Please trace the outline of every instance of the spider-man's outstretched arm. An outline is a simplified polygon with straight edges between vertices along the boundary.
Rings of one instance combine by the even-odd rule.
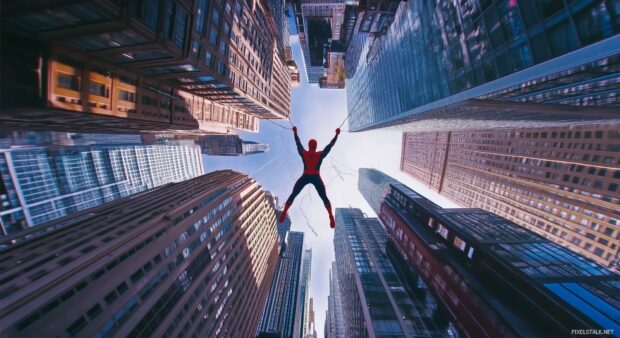
[[[333,146],[336,142],[340,132],[340,130],[338,127],[336,130],[336,134],[329,144],[323,149],[321,156],[321,158],[323,158],[327,156]]]
[[[296,144],[299,155],[302,156],[303,151],[305,150],[303,147],[297,134],[297,128],[295,127],[293,127],[293,131]]]

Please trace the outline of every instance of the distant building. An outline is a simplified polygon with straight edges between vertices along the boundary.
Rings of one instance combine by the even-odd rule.
[[[311,277],[312,253],[312,249],[303,251],[301,272],[297,302],[297,309],[295,313],[295,318],[293,332],[293,338],[305,338],[308,332],[309,320],[309,308],[310,306],[309,301],[310,297]]]
[[[398,181],[380,171],[373,168],[360,168],[358,172],[358,189],[362,195],[377,215],[380,213],[382,200],[390,192],[390,184],[400,183]]]
[[[323,88],[340,89],[345,87],[345,62],[344,64],[345,54],[342,46],[337,40],[332,40],[327,55],[327,71],[325,75],[319,79],[319,87]]]
[[[313,303],[313,297],[309,298],[308,307],[308,316],[306,332],[304,336],[304,338],[317,338],[317,334],[315,326],[315,315]]]
[[[84,145],[107,144],[144,144],[146,139],[148,139],[148,135],[130,134],[88,134],[57,132],[39,132],[13,131],[12,132],[0,133],[0,148],[8,148],[18,146],[67,146]]]
[[[286,244],[279,257],[271,289],[265,305],[259,329],[258,337],[266,337],[270,334],[275,337],[284,338],[289,338],[293,337],[293,333],[296,315],[299,291],[303,249],[304,234],[301,232],[287,231],[285,240]]]
[[[149,2],[101,1],[58,2],[53,5],[45,1],[25,2],[10,0],[3,3],[2,70],[2,110],[0,124],[7,129],[22,128],[33,130],[62,130],[76,132],[140,132],[149,131],[197,134],[230,133],[234,130],[258,131],[258,119],[284,119],[290,115],[290,79],[284,57],[283,8],[275,6],[279,16],[273,17],[267,2],[246,3],[229,0],[219,3],[202,0],[187,2],[178,0]]]
[[[567,337],[573,335],[576,327],[586,330],[620,330],[617,302],[620,291],[620,276],[605,268],[508,220],[481,209],[443,209],[402,184],[394,184],[382,207],[380,217],[400,253],[446,309],[463,336],[472,337]]]
[[[31,227],[86,209],[169,183],[182,181],[196,177],[204,173],[203,159],[197,146],[129,144],[131,145],[112,145],[29,147],[16,147],[0,150],[0,195],[2,202],[0,209],[0,235],[12,234],[20,230]]]
[[[300,77],[298,68],[296,62],[293,60],[287,60],[287,66],[289,71],[290,77],[291,75],[292,86],[298,86],[300,83]]]
[[[577,2],[503,1],[492,2],[477,0],[461,2],[436,1],[368,2],[376,8],[389,10],[381,19],[373,12],[353,10],[345,21],[352,31],[346,43],[347,107],[351,115],[348,121],[352,132],[392,126],[408,131],[445,131],[519,127],[531,127],[610,119],[619,120],[620,93],[615,84],[620,78],[617,66],[620,60],[620,27],[608,23],[619,18],[617,5],[602,1]]]
[[[281,45],[285,49],[290,48],[289,37],[289,32],[288,21],[286,13],[286,0],[269,0],[267,2],[275,24],[278,39]],[[286,57],[285,60],[289,60]]]
[[[39,229],[33,229],[0,243],[3,256],[16,258],[0,261],[0,300],[0,331],[7,336],[40,336],[43,331],[45,335],[64,337],[74,336],[87,337],[119,336],[126,337],[200,336],[251,337],[255,335],[262,310],[270,288],[277,260],[276,218],[260,186],[248,176],[230,171],[217,171],[203,176],[153,189],[143,194],[118,200],[48,223]]]
[[[334,241],[336,270],[331,271],[337,275],[342,313],[342,322],[345,337],[453,337],[458,335],[453,326],[439,308],[426,287],[420,287],[415,290],[409,288],[408,282],[402,280],[388,256],[386,249],[389,237],[378,219],[366,217],[360,209],[348,208],[337,208]]]
[[[328,308],[326,312],[325,327],[324,334],[325,338],[345,338],[345,325],[342,310],[343,305],[338,282],[337,267],[335,262],[332,262],[329,272],[330,281],[328,301]]]
[[[456,203],[466,207],[476,207],[495,213],[601,264],[620,272],[620,215],[617,208],[620,202],[620,124],[593,125],[589,124],[568,127],[507,129],[428,133],[404,133],[401,170]]]
[[[266,144],[261,144],[250,141],[244,141],[237,135],[211,135],[202,137],[196,142],[201,148],[202,153],[205,154],[215,156],[238,156],[256,154],[265,152],[269,150],[269,146]]]

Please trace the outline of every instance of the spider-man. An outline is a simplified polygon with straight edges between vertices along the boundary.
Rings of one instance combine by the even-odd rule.
[[[284,222],[287,212],[294,200],[304,187],[308,184],[314,185],[328,212],[330,220],[330,227],[335,228],[335,223],[330,202],[326,194],[325,186],[320,176],[320,167],[324,158],[326,157],[335,143],[341,130],[336,128],[336,134],[329,144],[321,151],[316,151],[317,146],[317,142],[314,138],[308,141],[309,150],[306,151],[303,147],[297,134],[297,127],[292,128],[298,152],[302,158],[304,165],[304,170],[303,175],[299,178],[295,184],[292,192],[285,204],[284,209],[280,216],[280,223]]]

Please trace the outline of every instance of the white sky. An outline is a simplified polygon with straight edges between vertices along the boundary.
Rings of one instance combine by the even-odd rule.
[[[359,208],[370,217],[377,217],[357,189],[357,169],[365,167],[378,169],[402,182],[443,207],[456,207],[456,205],[399,171],[402,132],[390,129],[356,133],[342,132],[337,143],[322,164],[321,175],[325,183],[333,208],[342,207]],[[260,121],[260,133],[239,133],[244,140],[268,143],[271,149],[268,153],[239,157],[221,157],[205,156],[206,172],[222,169],[231,169],[252,175],[266,189],[278,196],[282,205],[287,198],[296,180],[302,172],[303,166],[295,147],[292,131],[281,128],[267,121]],[[292,223],[291,230],[305,232],[304,246],[313,250],[310,296],[314,298],[315,321],[317,334],[322,337],[329,290],[329,269],[334,258],[333,234],[326,211],[314,188],[310,184],[298,196],[289,212]],[[300,86],[292,89],[292,123],[297,126],[301,142],[307,149],[307,141],[311,138],[317,139],[320,150],[332,139],[335,130],[347,115],[346,102],[346,91],[342,89],[321,89],[307,83],[302,51],[295,30],[291,27],[291,44],[294,58],[299,68],[302,82]],[[290,129],[288,120],[273,121]],[[346,122],[341,129],[349,129]],[[317,235],[313,233],[310,226],[316,231]]]

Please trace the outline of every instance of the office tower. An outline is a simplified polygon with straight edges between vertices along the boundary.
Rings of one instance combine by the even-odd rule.
[[[103,145],[56,147],[17,147],[0,150],[0,196],[2,203],[0,210],[1,235],[11,234],[22,229],[35,226],[86,209],[166,184],[186,180],[204,174],[204,168],[199,146],[168,145]]]
[[[72,145],[83,145],[106,144],[141,144],[145,143],[145,138],[149,137],[138,134],[93,134],[71,133],[67,133],[69,139],[72,143]]]
[[[315,327],[315,314],[313,304],[313,298],[311,297],[309,298],[308,307],[308,316],[306,334],[305,332],[304,338],[317,338],[317,335]]]
[[[572,330],[576,328],[606,331],[620,329],[618,298],[620,291],[620,276],[605,268],[504,218],[480,209],[443,209],[402,184],[394,184],[382,207],[380,218],[401,253],[422,278],[448,312],[465,337],[565,337],[575,334]]]
[[[345,56],[344,47],[336,40],[332,40],[329,49],[327,52],[327,70],[325,75],[319,79],[319,87],[332,89],[339,88],[344,88],[345,84],[345,65],[344,60]]]
[[[618,119],[618,90],[615,85],[620,77],[617,64],[620,59],[620,27],[617,23],[620,13],[615,3],[604,1],[476,1],[456,2],[435,0],[401,2],[391,24],[384,35],[364,33],[364,25],[373,26],[376,21],[356,22],[347,51],[347,95],[350,130],[359,131],[396,125],[407,131],[447,131],[467,129],[488,129],[498,127],[533,127],[539,125],[610,119]]]
[[[34,229],[10,241],[2,241],[2,257],[13,257],[2,261],[0,295],[0,329],[6,336],[39,336],[43,332],[49,336],[111,336],[156,337],[180,335],[250,337],[256,332],[260,314],[270,287],[277,258],[277,238],[275,217],[260,186],[248,176],[230,171],[218,171],[189,180],[156,188],[136,197],[125,198],[48,223],[46,233],[40,231],[38,238]]]
[[[312,249],[308,249],[303,251],[301,272],[297,302],[293,332],[293,337],[306,338],[308,322],[309,302],[311,275]]]
[[[342,310],[342,298],[340,292],[337,271],[337,267],[335,262],[332,262],[329,272],[330,281],[328,301],[328,307],[325,322],[325,329],[324,336],[327,338],[345,338],[344,321]]]
[[[341,300],[345,337],[409,337],[418,336],[431,337],[448,337],[456,334],[445,320],[437,320],[441,316],[429,310],[425,303],[407,292],[406,284],[398,276],[386,253],[386,247],[388,236],[378,219],[366,217],[359,209],[347,208],[336,208],[336,228],[334,238],[334,244],[336,260],[335,264]]]
[[[104,0],[93,3],[89,1],[61,2],[52,6],[45,1],[27,2],[11,0],[3,4],[3,71],[3,107],[2,122],[15,128],[46,129],[129,131],[144,130],[195,134],[216,133],[230,133],[232,129],[258,131],[258,119],[286,119],[290,113],[290,78],[284,58],[284,50],[274,21],[266,2],[249,3],[241,1],[210,2],[205,0],[187,2],[178,0],[128,2]]]
[[[200,138],[196,143],[200,145],[202,153],[204,154],[216,156],[238,156],[256,154],[265,152],[269,150],[269,146],[266,144],[260,144],[256,142],[242,140],[238,135],[209,135]]]
[[[286,244],[283,252],[280,254],[270,292],[265,305],[259,328],[259,336],[264,335],[271,334],[278,337],[285,338],[293,337],[293,332],[297,307],[300,278],[303,247],[304,233],[300,232],[288,231],[286,237]]]
[[[12,132],[0,133],[0,148],[8,148],[16,146],[48,146],[52,145],[59,146],[87,145],[100,144],[141,144],[145,143],[145,139],[149,139],[148,135],[130,134],[87,134],[73,133],[51,132],[30,132],[10,131]]]
[[[282,250],[284,250],[286,237],[288,232],[290,231],[291,225],[291,221],[289,215],[287,214],[285,218],[284,222],[278,222],[277,227],[278,234],[280,239],[280,245],[282,248]],[[276,211],[275,209],[276,217],[279,221],[279,218],[282,212],[281,210],[276,209]]]
[[[430,133],[404,133],[401,170],[458,204],[467,207],[477,207],[494,213],[518,224],[605,266],[620,271],[620,215],[617,210],[620,199],[620,125],[616,124],[599,125],[577,125],[567,128],[510,129]]]
[[[381,206],[383,199],[390,191],[390,184],[400,183],[398,181],[380,171],[373,168],[360,168],[358,171],[358,189],[376,214],[379,215]]]
[[[271,13],[276,27],[276,31],[279,44],[284,48],[290,48],[289,37],[289,31],[287,15],[286,10],[286,1],[282,0],[270,0],[266,3],[268,3],[269,9]],[[285,61],[289,59],[285,57]]]

